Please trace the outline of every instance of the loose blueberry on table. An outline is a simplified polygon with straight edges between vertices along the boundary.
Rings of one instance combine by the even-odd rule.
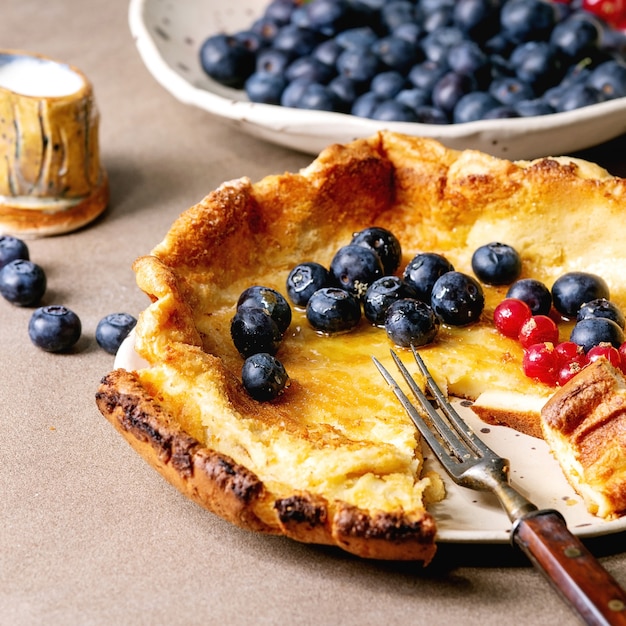
[[[15,305],[28,307],[38,304],[45,292],[47,284],[46,274],[41,266],[29,260],[23,259],[17,259],[7,263],[0,271],[0,294],[8,301]]]
[[[21,240],[15,237],[8,235],[0,236],[0,269],[12,261],[20,259],[26,260],[30,259],[28,246]]]
[[[113,313],[107,315],[100,320],[96,328],[95,338],[99,346],[104,350],[110,354],[116,354],[124,340],[135,326],[137,322],[136,318],[129,314],[125,313]]]
[[[48,352],[61,352],[69,350],[77,343],[81,335],[82,328],[80,319],[74,312],[62,305],[52,305],[38,308],[32,314],[28,328],[29,336],[34,345]]]

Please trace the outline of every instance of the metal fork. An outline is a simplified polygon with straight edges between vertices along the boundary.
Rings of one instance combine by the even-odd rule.
[[[547,578],[556,590],[586,624],[626,625],[626,593],[617,582],[601,565],[576,536],[569,531],[561,514],[554,509],[539,509],[509,484],[509,461],[501,457],[481,441],[448,401],[432,377],[417,350],[413,346],[412,351],[418,367],[425,381],[425,388],[432,396],[432,402],[418,385],[396,353],[391,351],[393,359],[419,406],[413,404],[385,367],[373,356],[374,363],[445,470],[457,484],[472,489],[494,493],[512,522],[511,541],[520,548]]]

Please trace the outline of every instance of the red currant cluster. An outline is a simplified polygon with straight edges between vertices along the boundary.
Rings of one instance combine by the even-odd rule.
[[[626,342],[621,345],[619,349],[608,343],[601,343],[585,352],[583,347],[571,341],[559,342],[559,329],[556,321],[550,315],[533,315],[527,303],[515,298],[506,298],[494,309],[494,323],[497,330],[505,336],[517,339],[524,350],[524,355],[522,365],[525,375],[551,386],[564,385],[587,365],[601,357],[605,357],[609,362],[626,373]]]
[[[582,7],[583,9],[596,15],[615,28],[622,29],[626,29],[626,0],[582,0]]]

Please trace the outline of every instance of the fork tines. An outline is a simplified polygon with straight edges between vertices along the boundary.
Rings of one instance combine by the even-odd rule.
[[[434,402],[443,415],[433,405],[395,352],[391,349],[391,356],[412,393],[418,401],[419,408],[413,404],[385,367],[374,356],[372,358],[376,366],[395,394],[425,440],[449,472],[456,475],[463,473],[467,464],[475,464],[478,459],[491,458],[495,456],[492,450],[479,439],[448,401],[428,370],[423,360],[416,349],[412,346],[412,352],[421,374],[424,378],[426,390],[432,395]],[[427,422],[436,430],[435,434]]]

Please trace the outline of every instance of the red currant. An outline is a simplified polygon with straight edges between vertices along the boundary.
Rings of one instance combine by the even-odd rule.
[[[588,360],[583,348],[574,342],[568,341],[564,341],[555,346],[555,350],[559,364],[557,376],[557,383],[561,386],[565,384],[578,373],[588,364]]]
[[[566,363],[575,360],[580,361],[578,360],[586,361],[586,356],[582,347],[574,342],[570,341],[565,341],[555,345],[555,350],[561,362]]]
[[[554,349],[554,345],[550,342],[542,342],[531,345],[525,350],[522,364],[524,373],[529,377],[551,386],[555,386],[558,378],[558,356]]]
[[[582,8],[598,16],[611,25],[616,26],[623,24],[626,16],[626,0],[583,0],[582,4]]]
[[[626,374],[626,342],[623,342],[618,349],[619,354],[620,352],[621,362],[621,367],[622,371]]]
[[[548,342],[554,345],[558,343],[559,332],[556,323],[550,317],[542,315],[535,315],[525,322],[521,327],[518,338],[523,348],[527,348],[533,344],[544,343]]]
[[[557,385],[563,386],[583,369],[584,365],[578,361],[574,360],[568,362],[562,363],[558,370],[557,375]]]
[[[521,300],[514,298],[506,298],[497,305],[494,311],[494,323],[498,331],[506,337],[514,338],[518,338],[521,327],[525,322],[531,318],[532,314],[531,310],[527,303]]]
[[[604,356],[615,368],[621,368],[622,361],[620,353],[617,349],[610,344],[603,343],[589,349],[587,353],[587,357],[590,363],[595,361]]]

